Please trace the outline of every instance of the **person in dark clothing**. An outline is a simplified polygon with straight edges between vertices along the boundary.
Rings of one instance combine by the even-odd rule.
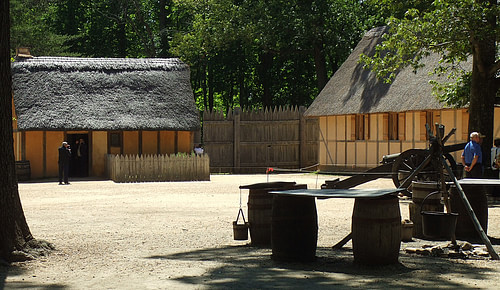
[[[84,140],[84,139],[80,138],[78,143],[77,146],[76,152],[77,166],[77,175],[80,176],[87,176],[88,172],[87,166],[88,162],[88,149],[87,145]]]
[[[71,150],[69,145],[65,140],[62,144],[62,146],[58,148],[59,156],[58,162],[59,168],[59,185],[63,185],[63,179],[65,184],[69,184],[69,180],[68,179],[70,163],[71,155]]]

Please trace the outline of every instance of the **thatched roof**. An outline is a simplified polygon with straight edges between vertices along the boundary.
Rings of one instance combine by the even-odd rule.
[[[189,67],[178,59],[120,59],[86,58],[36,57],[29,59],[21,59],[12,63],[13,92],[18,128],[22,130],[195,130],[200,128],[199,114],[194,101],[190,80]]]
[[[439,62],[439,55],[433,54],[423,60],[425,67],[414,73],[412,68],[406,68],[398,73],[392,84],[387,84],[376,78],[375,74],[368,69],[363,69],[363,64],[359,62],[359,58],[362,53],[370,56],[374,54],[376,45],[382,41],[382,35],[387,31],[387,27],[378,27],[367,32],[347,59],[329,81],[305,113],[306,116],[319,116],[353,114],[395,112],[440,109],[444,107],[432,93],[432,87],[429,81],[433,76],[428,75]]]

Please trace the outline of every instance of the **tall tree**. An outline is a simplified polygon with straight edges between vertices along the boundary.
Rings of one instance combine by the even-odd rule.
[[[10,49],[9,43],[10,37],[9,0],[4,0],[0,2],[0,44],[0,82],[0,189],[0,259],[10,261],[13,250],[21,250],[26,246],[27,242],[33,239],[26,221],[20,200],[15,172],[15,162],[13,146],[12,113],[12,91]]]
[[[493,119],[495,98],[500,88],[500,57],[499,53],[500,26],[498,20],[500,13],[500,5],[497,0],[441,0],[433,2],[425,11],[410,8],[403,18],[391,18],[389,22],[390,32],[374,57],[365,57],[364,62],[377,72],[377,76],[391,80],[400,68],[407,66],[411,66],[416,69],[422,66],[420,60],[430,53],[437,53],[442,56],[440,65],[435,69],[436,73],[448,73],[450,77],[456,80],[454,84],[437,86],[437,93],[441,95],[444,101],[452,104],[463,99],[462,103],[468,103],[469,119],[469,131],[479,131],[487,136],[482,144],[484,163],[489,160],[489,150],[492,145],[493,133]],[[472,58],[472,70],[468,71],[461,66],[460,62],[465,62],[468,58]],[[463,96],[456,96],[456,92],[468,92]],[[384,3],[394,0],[379,0]],[[468,90],[463,89],[464,85],[469,86]],[[442,92],[443,87],[448,90]],[[445,94],[451,90],[452,94]]]
[[[73,40],[73,36],[58,34],[51,26],[52,16],[51,12],[54,4],[49,0],[10,0],[11,34],[11,38],[10,42],[12,48],[23,47],[30,47],[32,55],[47,55],[56,56],[69,54],[69,47],[68,43]]]

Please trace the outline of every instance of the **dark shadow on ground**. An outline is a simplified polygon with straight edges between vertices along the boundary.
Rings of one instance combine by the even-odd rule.
[[[159,255],[146,257],[150,259],[167,260],[174,260],[223,263],[223,266],[211,268],[202,276],[182,276],[173,279],[188,285],[202,285],[209,288],[260,289],[273,288],[320,289],[324,288],[345,289],[352,287],[370,289],[433,289],[437,287],[454,289],[458,288],[464,289],[473,288],[447,278],[446,274],[458,274],[466,279],[477,280],[486,279],[488,274],[495,271],[487,267],[475,267],[465,263],[458,263],[450,259],[418,256],[401,253],[398,264],[382,266],[366,266],[354,264],[352,250],[348,248],[333,250],[329,248],[318,248],[316,262],[306,263],[278,262],[271,260],[271,250],[246,246],[225,246],[227,247],[202,249],[168,255]],[[432,263],[434,271],[428,268]]]
[[[19,184],[27,183],[58,183],[58,178],[46,178],[42,179],[33,179],[22,181],[18,181]],[[98,177],[70,177],[69,182],[90,181],[102,181],[109,180],[109,179]]]
[[[21,266],[14,264],[6,266],[7,265],[0,265],[0,290],[7,289],[42,289],[40,290],[49,289],[67,289],[66,285],[56,284],[43,284],[35,283],[27,281],[22,281],[7,282],[7,277],[17,276],[20,275],[25,274],[25,269]]]

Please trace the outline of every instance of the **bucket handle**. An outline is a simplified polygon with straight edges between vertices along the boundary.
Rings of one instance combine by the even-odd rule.
[[[241,213],[241,216],[243,220],[244,224],[246,224],[246,222],[242,208],[239,208],[239,209],[236,221],[234,222],[237,224]]]
[[[440,191],[436,191],[429,193],[423,200],[420,206],[420,211],[421,215],[423,211],[422,209],[424,204],[428,197],[430,197],[432,195],[440,193]]]

